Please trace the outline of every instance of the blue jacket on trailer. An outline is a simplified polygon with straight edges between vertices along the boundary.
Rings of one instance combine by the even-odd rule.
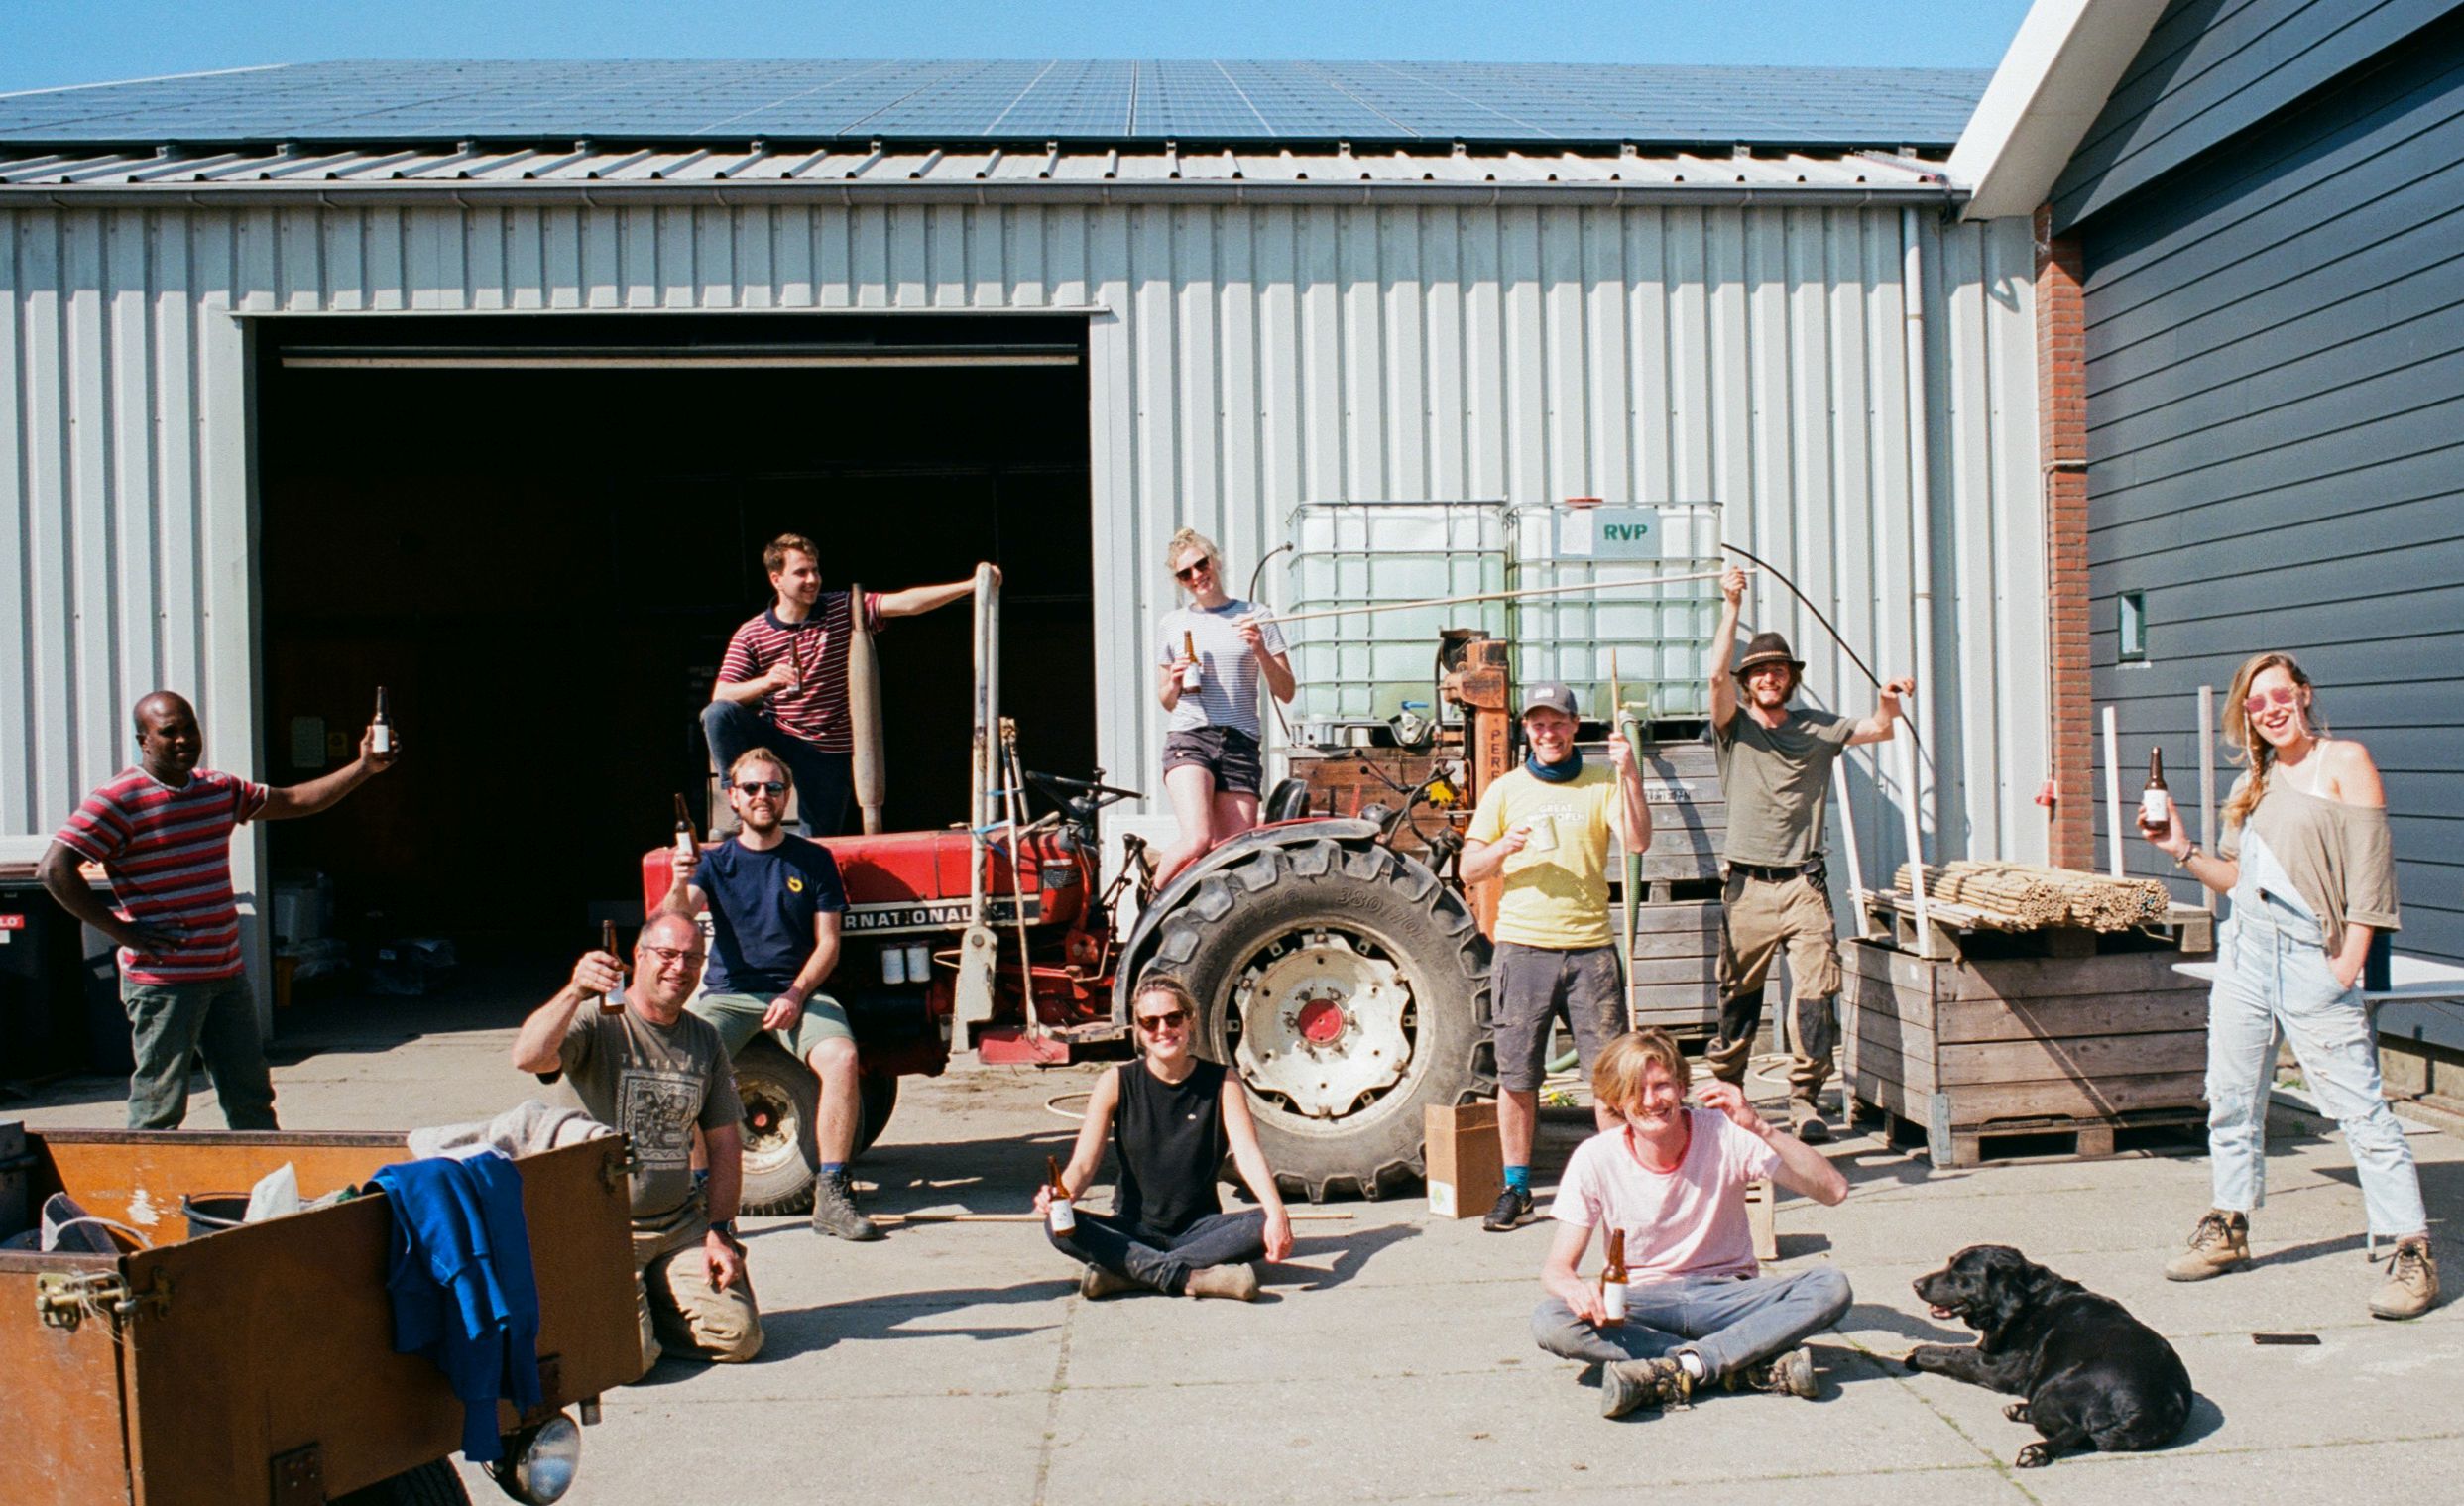
[[[436,1364],[466,1407],[462,1450],[471,1462],[492,1462],[502,1456],[496,1405],[502,1396],[524,1412],[541,1403],[537,1364],[538,1301],[518,1168],[503,1155],[490,1150],[464,1158],[433,1158],[391,1165],[376,1173],[372,1184],[388,1196],[394,1231],[387,1283],[392,1298],[396,1351],[425,1355]]]

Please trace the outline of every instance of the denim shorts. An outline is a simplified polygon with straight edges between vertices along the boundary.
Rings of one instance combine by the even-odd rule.
[[[1165,774],[1180,766],[1204,766],[1214,775],[1217,793],[1257,795],[1261,790],[1262,766],[1258,740],[1234,728],[1213,726],[1169,733],[1165,742],[1163,763]]]

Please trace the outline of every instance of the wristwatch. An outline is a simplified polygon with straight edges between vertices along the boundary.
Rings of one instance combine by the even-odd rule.
[[[741,1249],[743,1243],[736,1231],[735,1222],[733,1218],[725,1220],[717,1220],[710,1223],[710,1231],[716,1233],[727,1243]]]
[[[2191,860],[2202,855],[2200,849],[2193,843],[2180,855],[2172,859],[2176,869],[2186,870]]]

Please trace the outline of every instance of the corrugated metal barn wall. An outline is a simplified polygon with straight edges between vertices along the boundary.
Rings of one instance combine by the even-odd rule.
[[[1182,521],[1216,532],[1242,574],[1303,500],[1455,497],[1722,501],[1731,536],[1781,565],[1884,667],[1912,661],[1910,459],[1900,211],[1888,208],[1349,205],[1094,206],[351,207],[0,212],[0,457],[14,564],[0,573],[0,721],[14,755],[0,762],[0,832],[48,833],[82,790],[128,757],[125,707],[157,683],[199,690],[219,762],[250,766],[254,686],[244,317],[370,311],[1089,308],[1096,536],[1112,586],[1098,594],[1102,753],[1111,768],[1151,767],[1161,736],[1141,668],[1140,631],[1169,601],[1157,550]],[[1935,757],[1947,850],[2042,858],[2045,677],[2030,245],[2022,222],[1942,226],[1922,213],[1933,575]],[[1863,710],[1872,694],[1781,592],[1761,587],[1754,612],[1800,644],[1817,701]],[[1897,859],[1897,817],[1870,799],[1861,813],[1868,869]]]

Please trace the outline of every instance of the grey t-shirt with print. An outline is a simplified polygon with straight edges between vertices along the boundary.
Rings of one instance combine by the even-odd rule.
[[[592,1117],[627,1134],[639,1163],[631,1178],[631,1212],[636,1224],[660,1222],[672,1216],[692,1196],[692,1128],[708,1131],[738,1123],[743,1115],[728,1055],[714,1026],[688,1012],[665,1028],[643,1019],[629,1007],[621,1014],[603,1013],[595,999],[576,1012],[561,1043],[560,1064],[579,1102]]]
[[[1238,634],[1239,618],[1260,611],[1254,603],[1232,598],[1214,610],[1188,604],[1165,615],[1161,625],[1162,638],[1156,662],[1168,666],[1180,657],[1186,633],[1194,645],[1203,680],[1197,696],[1183,694],[1170,716],[1167,732],[1191,731],[1212,726],[1233,728],[1256,740],[1261,736],[1260,663]],[[1285,640],[1276,623],[1261,624],[1261,637],[1267,653],[1287,652]]]
[[[1722,857],[1728,862],[1765,867],[1796,867],[1820,855],[1831,764],[1853,736],[1858,723],[1826,711],[1792,709],[1778,728],[1766,729],[1741,706],[1724,728],[1714,729],[1713,739],[1728,822]]]

